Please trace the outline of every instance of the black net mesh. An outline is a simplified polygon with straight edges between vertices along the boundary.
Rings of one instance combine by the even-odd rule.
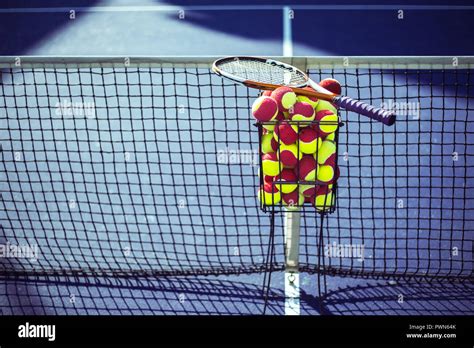
[[[180,275],[249,273],[284,269],[283,214],[266,214],[261,211],[256,195],[258,184],[258,131],[250,114],[250,107],[258,92],[221,79],[204,67],[190,64],[186,67],[163,66],[117,68],[67,67],[8,68],[2,70],[0,92],[1,141],[2,145],[1,178],[2,189],[0,242],[4,257],[0,258],[1,275],[43,274]],[[389,275],[464,278],[472,277],[474,130],[472,75],[469,70],[369,70],[365,69],[309,70],[314,81],[332,76],[341,82],[345,94],[376,105],[397,108],[399,116],[396,124],[390,129],[354,113],[340,112],[345,125],[339,133],[339,165],[342,173],[338,181],[337,210],[324,220],[324,267],[318,263],[318,213],[306,208],[301,225],[300,271],[359,275]],[[275,255],[272,264],[265,262],[271,226],[275,229]]]

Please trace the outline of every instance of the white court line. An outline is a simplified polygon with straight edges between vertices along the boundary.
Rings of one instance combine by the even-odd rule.
[[[285,276],[285,315],[300,315],[300,299],[299,272],[286,272],[284,276]]]
[[[184,10],[191,11],[246,11],[281,10],[286,7],[282,5],[226,5],[212,6],[208,5],[180,6],[148,5],[150,6],[93,6],[89,7],[81,6],[59,7],[21,8],[0,8],[0,13],[45,13],[68,12],[71,10],[78,12],[167,12]],[[459,5],[455,6],[447,5],[411,5],[395,4],[393,5],[292,5],[292,10],[328,10],[335,11],[358,10],[362,11],[373,10],[422,10],[426,11],[433,10],[452,11],[467,10],[474,10],[474,5]]]

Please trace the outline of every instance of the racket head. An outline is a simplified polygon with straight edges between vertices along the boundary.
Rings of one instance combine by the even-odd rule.
[[[280,86],[285,86],[299,88],[307,86],[309,78],[304,72],[288,64],[274,60],[258,57],[240,56],[220,58],[213,63],[212,70],[217,74],[250,87],[262,89],[274,89]]]

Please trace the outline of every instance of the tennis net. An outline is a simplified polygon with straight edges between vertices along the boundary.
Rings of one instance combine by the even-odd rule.
[[[210,72],[211,58],[77,58],[7,57],[1,59],[0,107],[2,156],[0,180],[2,184],[0,250],[0,275],[63,274],[86,275],[166,275],[235,274],[283,270],[285,266],[283,214],[262,213],[256,194],[258,183],[258,131],[248,111],[258,92],[221,79]],[[319,214],[308,209],[301,216],[299,271],[368,276],[406,276],[472,278],[474,189],[474,117],[472,60],[462,57],[454,65],[450,58],[349,58],[299,58],[291,62],[307,70],[315,82],[328,76],[340,80],[346,95],[380,106],[397,110],[398,122],[389,128],[352,113],[341,111],[343,126],[339,135],[339,163],[341,171],[335,212],[324,219],[324,266],[318,263],[318,244]],[[265,261],[272,230],[275,234],[275,253],[271,264]]]

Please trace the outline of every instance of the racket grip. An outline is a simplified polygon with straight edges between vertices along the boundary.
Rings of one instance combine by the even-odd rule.
[[[390,126],[394,124],[396,117],[395,112],[385,110],[381,108],[377,108],[364,102],[357,100],[351,98],[346,96],[338,96],[332,100],[335,104],[347,110],[355,112],[368,117],[372,119],[380,122],[386,125]]]

